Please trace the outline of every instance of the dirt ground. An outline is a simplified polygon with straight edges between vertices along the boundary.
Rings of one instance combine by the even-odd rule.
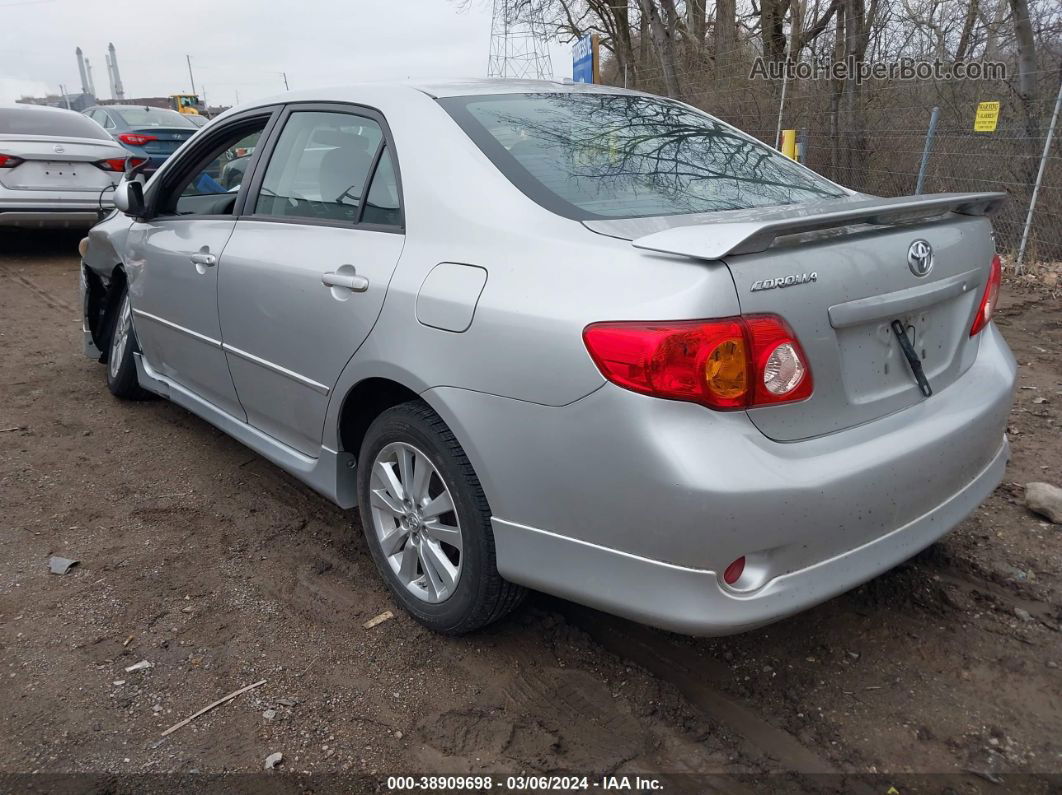
[[[458,640],[434,636],[397,610],[375,572],[356,520],[201,420],[165,401],[120,403],[106,391],[103,367],[81,355],[75,234],[0,234],[0,771],[190,772],[259,771],[269,753],[283,752],[281,771],[374,773],[449,772],[952,773],[954,791],[975,791],[1021,774],[1062,772],[1062,531],[1023,508],[1021,484],[1035,479],[1062,484],[1062,300],[1042,293],[1007,290],[997,321],[1021,363],[1020,384],[1010,426],[1014,454],[1003,486],[957,530],[907,564],[815,609],[760,631],[724,639],[693,639],[652,630],[536,594],[515,615],[485,632]],[[263,679],[264,683],[161,740],[161,731],[222,696]],[[65,577],[48,573],[53,553],[81,561]],[[362,623],[389,608],[397,615],[370,630]],[[141,659],[153,667],[127,673]]]

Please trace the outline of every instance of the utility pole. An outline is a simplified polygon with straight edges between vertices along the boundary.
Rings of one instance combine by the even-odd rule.
[[[283,78],[286,91],[290,91],[290,89],[286,72],[282,72],[281,74]]]
[[[196,94],[196,89],[190,61],[190,55],[186,55],[186,59],[191,85],[191,91],[193,95]]]

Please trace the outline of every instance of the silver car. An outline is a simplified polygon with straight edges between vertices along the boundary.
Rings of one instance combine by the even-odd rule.
[[[0,226],[39,227],[89,227],[99,219],[100,210],[113,208],[111,192],[127,168],[143,164],[146,158],[132,158],[133,162],[126,164],[131,155],[95,122],[74,111],[34,105],[0,106]]]
[[[454,634],[476,629],[508,613],[531,587],[657,626],[692,634],[731,634],[777,620],[866,581],[933,543],[973,510],[1000,482],[1008,456],[1005,427],[1015,381],[1015,361],[991,320],[1001,277],[989,218],[1001,194],[944,194],[885,199],[853,193],[784,158],[751,137],[685,104],[620,89],[537,82],[480,81],[294,93],[227,112],[176,152],[146,186],[124,182],[115,194],[119,211],[95,227],[82,245],[86,348],[106,364],[109,389],[120,398],[165,397],[217,426],[344,508],[358,507],[369,550],[398,603],[431,629]],[[228,152],[254,148],[238,186],[212,179]]]

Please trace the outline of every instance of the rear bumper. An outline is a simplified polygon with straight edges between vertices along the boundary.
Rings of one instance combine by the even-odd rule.
[[[72,209],[48,209],[44,208],[8,209],[0,207],[0,227],[39,228],[71,228],[86,229],[94,225],[101,217],[94,203],[91,208]],[[105,210],[110,211],[110,206],[105,205]]]
[[[874,422],[802,442],[778,443],[764,437],[743,414],[712,412],[696,405],[648,398],[608,385],[566,407],[552,408],[453,389],[434,389],[424,394],[457,435],[476,469],[493,510],[499,572],[511,580],[657,626],[695,634],[728,634],[761,625],[821,602],[890,568],[945,534],[984,499],[1001,480],[1008,453],[1004,432],[1013,394],[1016,364],[994,325],[982,334],[976,360],[963,376],[928,400]],[[742,554],[747,558],[746,574],[732,589],[721,582],[722,569]]]
[[[509,578],[535,588],[644,623],[685,634],[718,636],[750,630],[809,608],[885,572],[936,541],[977,508],[1002,479],[1010,448],[1005,437],[993,459],[970,483],[928,513],[876,539],[806,567],[771,579],[765,586],[746,594],[727,587],[716,572],[683,567],[624,553],[501,520],[492,520],[499,557],[499,571]],[[503,556],[511,565],[503,567]]]

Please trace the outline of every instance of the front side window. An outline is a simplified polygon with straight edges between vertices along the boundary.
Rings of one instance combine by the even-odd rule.
[[[291,114],[278,140],[268,164],[254,210],[254,215],[306,218],[326,221],[357,222],[370,171],[383,140],[383,134],[379,125],[369,118],[340,112],[314,111],[299,111]]]
[[[215,140],[215,145],[167,193],[160,211],[163,215],[224,215],[233,213],[237,196],[256,146],[266,123],[265,118],[238,125],[226,136]]]
[[[624,218],[695,213],[797,203],[846,195],[834,185],[797,165],[769,147],[715,119],[676,102],[651,97],[600,93],[544,93],[444,98],[439,102],[508,178],[533,199],[554,212],[576,219]]]

